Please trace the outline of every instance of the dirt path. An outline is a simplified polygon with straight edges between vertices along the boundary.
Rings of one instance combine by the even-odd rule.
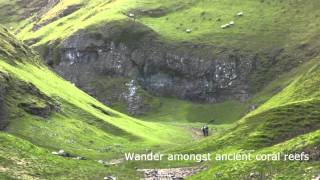
[[[186,177],[190,176],[206,169],[205,167],[182,167],[184,168],[179,168],[161,169],[138,169],[139,172],[143,172],[145,177],[140,180],[181,180],[185,178]]]
[[[189,131],[191,131],[193,140],[198,140],[204,137],[203,136],[201,129],[192,127],[193,128],[189,128]]]

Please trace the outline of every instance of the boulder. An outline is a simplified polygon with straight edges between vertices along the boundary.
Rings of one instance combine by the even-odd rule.
[[[110,165],[105,161],[101,160],[99,160],[97,161],[97,162],[107,167],[108,166]]]
[[[113,176],[108,176],[104,177],[104,180],[116,180],[117,178]]]
[[[7,112],[5,103],[5,99],[4,99],[5,97],[7,86],[8,77],[4,76],[1,76],[1,73],[0,75],[0,130],[3,130],[7,125],[8,124],[7,119]]]
[[[56,155],[64,157],[71,157],[71,154],[68,153],[61,149],[61,151],[60,149],[57,153],[56,151],[52,152],[53,155]]]
[[[79,160],[86,160],[86,158],[84,157],[78,156],[72,159]]]
[[[25,103],[21,103],[17,106],[23,109],[28,113],[30,114],[39,116],[44,118],[48,118],[51,112],[53,111],[54,107],[54,106],[46,102],[23,102]]]
[[[312,180],[320,180],[320,175],[319,175],[317,176]]]

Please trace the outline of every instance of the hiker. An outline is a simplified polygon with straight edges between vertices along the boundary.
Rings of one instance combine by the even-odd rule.
[[[204,125],[201,129],[203,133],[203,136],[208,136],[209,134],[209,129],[207,125]]]
[[[208,136],[209,134],[209,130],[208,125],[205,125],[204,128],[204,133],[205,131],[204,136]]]
[[[203,135],[204,137],[206,133],[205,132],[205,126],[202,126],[201,130],[202,130]]]

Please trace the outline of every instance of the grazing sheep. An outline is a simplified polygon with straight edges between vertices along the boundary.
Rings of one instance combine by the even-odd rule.
[[[193,31],[190,29],[186,29],[187,34],[188,33],[191,33]]]
[[[222,25],[221,28],[224,29],[225,29],[231,26],[228,22],[227,24]]]
[[[135,22],[136,21],[136,17],[135,14],[131,13],[128,14],[129,18],[130,18]]]
[[[225,29],[230,27],[236,24],[235,23],[234,21],[230,21],[230,22],[221,26],[222,29]]]
[[[236,15],[239,17],[243,16],[245,14],[242,12],[238,12]]]

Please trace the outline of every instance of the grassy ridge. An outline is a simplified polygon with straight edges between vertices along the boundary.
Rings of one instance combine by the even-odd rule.
[[[160,150],[175,144],[187,142],[192,136],[181,127],[151,122],[146,122],[127,116],[107,107],[82,91],[69,82],[64,80],[51,71],[41,63],[39,57],[25,47],[1,28],[2,37],[0,41],[7,42],[0,45],[1,52],[0,65],[0,73],[1,83],[5,83],[7,88],[4,101],[8,111],[8,126],[0,135],[1,143],[0,154],[1,158],[0,167],[0,177],[11,178],[18,177],[29,178],[51,178],[55,177],[70,179],[77,177],[85,179],[96,178],[100,179],[109,174],[114,174],[124,179],[137,177],[135,170],[124,166],[112,168],[105,168],[95,160],[101,159],[108,160],[122,156],[124,152],[141,151],[148,149]],[[50,113],[48,117],[44,117],[30,113],[21,108],[21,104],[28,104],[38,108],[44,107],[48,103],[57,104],[59,109]],[[55,151],[62,149],[72,154],[90,159],[82,162],[76,160],[68,159],[51,155],[51,151]]]
[[[26,63],[12,64],[6,60],[0,62],[1,71],[23,82],[30,82],[48,96],[62,104],[62,113],[55,113],[47,120],[29,115],[14,106],[17,101],[21,102],[24,98],[11,96],[8,100],[14,105],[11,111],[23,115],[12,118],[7,132],[50,150],[63,148],[73,153],[94,159],[115,157],[125,151],[137,151],[160,145],[164,148],[170,147],[177,142],[186,143],[191,137],[181,129],[164,122],[179,121],[186,123],[192,121],[221,123],[231,123],[238,119],[251,104],[262,105],[244,117],[231,128],[199,142],[168,150],[172,152],[201,153],[211,152],[215,154],[220,153],[251,152],[255,154],[278,152],[289,153],[305,151],[312,154],[319,146],[319,137],[320,115],[318,110],[320,105],[319,90],[320,67],[316,59],[311,62],[277,79],[254,97],[251,101],[244,105],[232,102],[215,105],[202,105],[169,99],[160,100],[163,104],[158,112],[153,112],[142,118],[146,120],[153,120],[158,122],[145,122],[124,115],[104,106],[69,83],[64,81],[46,68]],[[137,14],[137,21],[151,28],[165,40],[172,41],[188,41],[240,48],[259,50],[267,48],[305,45],[319,33],[318,1],[310,0],[303,1],[295,0],[282,1],[270,0],[259,1],[251,0],[243,1],[237,0],[211,1],[207,0],[195,1],[134,1],[130,0],[118,1],[77,1],[62,1],[50,11],[42,15],[39,22],[43,23],[53,18],[72,4],[81,4],[82,8],[69,15],[52,22],[36,31],[31,31],[33,24],[21,21],[19,25],[27,24],[18,35],[22,39],[37,39],[37,46],[56,39],[63,39],[77,31],[112,21],[129,18],[123,13],[133,12]],[[315,155],[312,160],[307,162],[208,162],[209,170],[194,176],[189,179],[210,179],[214,178],[227,179],[248,178],[251,173],[257,173],[268,178],[279,179],[310,179],[319,173],[319,160]],[[50,153],[50,151],[36,147],[25,141],[2,133],[0,137],[11,149],[1,148],[2,158],[0,169],[18,168],[19,162],[5,157],[4,153],[18,150],[19,146],[36,148],[36,153],[30,153],[29,148],[22,148],[29,160],[36,155],[39,159],[46,158],[40,153]],[[66,161],[50,156],[54,160],[63,164],[50,175],[49,170],[31,166],[29,175],[42,177],[59,175],[63,178],[62,169],[70,167],[76,170],[69,169],[67,177],[72,176],[82,168],[87,169],[82,176],[86,179],[93,172],[97,172],[97,177],[103,177],[100,173],[101,167],[86,168],[94,162]],[[8,54],[3,55],[4,59],[15,60],[12,55],[17,54],[15,47],[6,39],[3,50]],[[124,173],[120,177],[127,175],[136,174],[126,167],[121,167],[114,172]],[[236,25],[227,29],[220,29],[221,25],[234,20]],[[169,161],[158,164],[151,162],[153,166],[170,166]],[[17,176],[12,171],[6,170],[3,176]],[[244,17],[235,17],[236,12],[244,11]],[[161,11],[158,15],[150,15],[150,10]],[[12,152],[12,157],[23,158]],[[192,33],[186,33],[185,29],[191,29]],[[12,144],[13,138],[20,143]],[[174,165],[188,165],[188,162]],[[147,166],[147,162],[138,166]]]
[[[241,118],[248,109],[248,106],[236,101],[231,101],[215,104],[199,104],[181,100],[166,98],[159,98],[160,104],[160,108],[150,112],[147,114],[140,117],[144,120],[163,122],[198,122],[214,124],[230,124],[236,121]]]
[[[319,68],[319,63],[317,63],[296,79],[286,88],[261,106],[256,110],[250,113],[240,120],[237,125],[226,133],[216,137],[209,138],[188,147],[181,148],[186,152],[212,152],[213,156],[220,153],[246,153],[250,152],[254,155],[272,153],[298,153],[305,152],[310,154],[312,160],[306,161],[298,161],[294,162],[290,161],[236,161],[216,161],[209,163],[210,169],[207,171],[191,177],[190,179],[207,179],[212,177],[226,179],[239,177],[244,178],[248,178],[252,172],[267,178],[280,179],[308,179],[313,178],[318,175],[319,159],[316,150],[319,145],[318,138],[320,134],[318,129],[320,124],[319,120],[320,116],[318,108],[320,104],[317,90],[313,89],[319,85],[318,78],[320,77]]]
[[[192,0],[186,1],[160,1],[156,0],[148,1],[143,0],[135,1],[131,0],[113,1],[104,1],[94,0],[88,1],[75,0],[71,1],[61,1],[55,6],[39,16],[37,21],[33,21],[33,23],[24,22],[16,18],[16,21],[26,25],[19,34],[19,37],[23,39],[39,39],[38,44],[42,44],[55,39],[63,39],[68,36],[79,30],[116,20],[124,19],[128,19],[127,15],[131,12],[135,14],[138,21],[154,30],[163,38],[172,41],[189,41],[203,43],[224,45],[229,47],[261,49],[266,48],[270,48],[274,46],[281,47],[289,46],[308,41],[316,35],[319,30],[318,26],[319,20],[317,10],[319,3],[318,1],[310,0],[304,2],[297,0],[284,1],[268,0],[264,1],[248,0],[244,1],[238,0],[230,0],[216,1],[206,0],[196,1]],[[82,5],[80,9],[64,17],[58,19],[42,27],[36,31],[31,30],[35,23],[40,24],[54,18],[63,12],[72,5]],[[229,22],[234,20],[235,26],[223,30],[220,26]],[[242,11],[244,15],[240,18],[235,15]],[[186,29],[191,29],[192,33],[186,33]],[[2,1],[3,5],[10,2]],[[12,6],[18,8],[18,4]]]

